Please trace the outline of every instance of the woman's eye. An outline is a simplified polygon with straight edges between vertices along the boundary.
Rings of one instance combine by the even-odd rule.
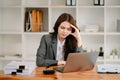
[[[65,27],[63,26],[61,26],[61,29],[65,29]]]
[[[71,31],[71,28],[66,29],[69,31]]]

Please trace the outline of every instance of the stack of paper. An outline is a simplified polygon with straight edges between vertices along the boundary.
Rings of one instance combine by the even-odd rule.
[[[19,62],[13,61],[9,63],[4,67],[4,74],[16,74],[27,75],[31,73],[35,68],[36,66],[34,62]]]
[[[97,25],[86,25],[84,29],[85,32],[98,32],[99,30],[99,26]]]
[[[98,68],[97,71],[99,73],[120,73],[120,64],[101,64],[97,65],[97,67]]]

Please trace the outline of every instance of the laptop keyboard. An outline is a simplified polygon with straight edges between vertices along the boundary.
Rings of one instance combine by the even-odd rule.
[[[65,67],[57,67],[53,69],[60,72],[63,72],[64,68]]]

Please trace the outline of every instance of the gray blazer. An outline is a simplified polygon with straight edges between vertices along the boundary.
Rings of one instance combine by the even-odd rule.
[[[47,35],[44,35],[41,39],[40,45],[37,51],[36,60],[36,65],[39,66],[53,66],[57,65],[58,60],[57,62],[56,58],[57,46],[57,36],[53,37],[52,38],[51,34]],[[82,47],[78,48],[77,47],[76,52],[80,52],[82,48],[80,48]]]

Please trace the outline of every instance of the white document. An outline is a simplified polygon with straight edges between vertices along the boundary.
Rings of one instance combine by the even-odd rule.
[[[97,72],[100,73],[120,73],[120,64],[98,64],[97,67]]]
[[[22,75],[26,74],[26,75],[31,73],[36,67],[36,66],[35,62],[19,62],[13,61],[9,63],[4,67],[4,74],[14,74],[12,73],[17,74],[24,74]]]

